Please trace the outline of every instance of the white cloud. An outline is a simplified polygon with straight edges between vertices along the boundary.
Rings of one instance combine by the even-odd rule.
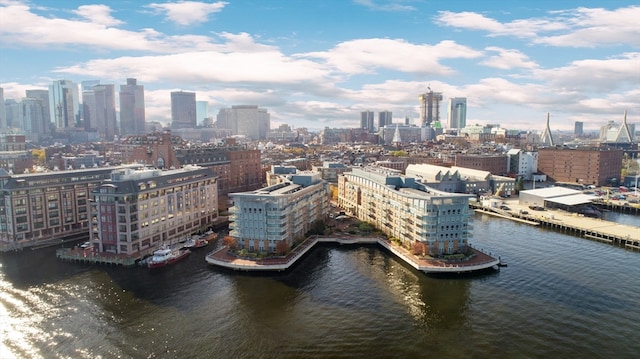
[[[412,6],[403,4],[404,1],[400,0],[390,1],[377,1],[369,0],[354,0],[355,3],[366,7],[372,10],[381,11],[393,12],[400,11],[413,11],[417,9]]]
[[[105,5],[83,5],[77,8],[79,9],[72,11],[76,14],[92,23],[96,25],[111,26],[122,24],[122,21],[116,19],[111,16],[111,8]]]
[[[524,68],[528,69],[537,68],[538,66],[535,62],[530,60],[528,56],[516,49],[505,49],[497,47],[486,47],[485,50],[499,53],[496,55],[491,56],[486,60],[479,63],[483,65],[503,70],[508,70],[516,68]]]
[[[640,17],[640,6],[631,6],[612,10],[608,10],[600,8],[581,8],[551,12],[544,18],[538,18],[520,19],[503,23],[479,13],[442,11],[436,16],[436,22],[441,25],[463,29],[487,31],[491,36],[507,36],[531,39],[532,43],[569,47],[594,47],[598,45],[607,45],[626,44],[636,47],[640,47],[640,27],[637,22]]]
[[[416,45],[401,39],[385,39],[375,38],[373,39],[360,39],[343,42],[332,49],[324,52],[314,52],[298,55],[302,57],[318,58],[323,60],[338,71],[349,75],[374,73],[379,68],[409,73],[446,75],[454,72],[452,69],[439,63],[440,58],[475,58],[481,56],[481,53],[468,47],[457,44],[452,41],[443,41],[435,45]]]
[[[165,15],[167,19],[179,25],[184,26],[206,22],[210,14],[219,12],[229,3],[220,1],[218,2],[212,3],[193,1],[178,1],[180,2],[168,3],[153,3],[146,6],[157,12]]]

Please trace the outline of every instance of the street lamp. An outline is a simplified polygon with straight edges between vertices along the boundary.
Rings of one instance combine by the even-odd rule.
[[[635,195],[637,198],[638,194],[638,180],[640,176],[640,175],[636,174],[635,179]]]

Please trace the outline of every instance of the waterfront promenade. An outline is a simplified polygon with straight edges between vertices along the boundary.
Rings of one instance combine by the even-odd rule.
[[[287,256],[258,259],[238,257],[230,253],[228,247],[224,246],[208,254],[205,258],[209,264],[241,271],[285,271],[292,266],[311,249],[319,243],[335,243],[345,245],[370,244],[377,244],[385,248],[415,269],[427,273],[459,273],[472,272],[489,269],[500,264],[500,260],[480,251],[474,249],[474,255],[469,259],[458,261],[451,261],[425,257],[418,257],[405,248],[398,245],[381,236],[371,237],[366,237],[347,235],[330,235],[328,236],[313,236],[308,238],[292,250]]]

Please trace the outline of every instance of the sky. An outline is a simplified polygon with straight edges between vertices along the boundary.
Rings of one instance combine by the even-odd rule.
[[[232,105],[257,105],[271,113],[271,128],[287,123],[294,128],[359,127],[360,111],[391,112],[395,122],[419,123],[419,94],[432,90],[444,94],[440,117],[446,128],[446,102],[453,97],[467,97],[467,125],[499,124],[507,129],[543,131],[548,111],[552,130],[573,130],[575,121],[583,121],[585,130],[596,130],[610,121],[621,123],[626,110],[628,123],[640,128],[640,6],[634,1],[611,0],[515,1],[359,0],[296,1],[287,0],[167,1],[124,0],[118,1],[0,0],[0,82],[5,98],[21,99],[27,89],[45,89],[53,80],[99,80],[104,84],[124,85],[127,78],[136,78],[145,88],[146,121],[170,122],[170,92],[178,90],[196,92],[197,101],[208,101],[211,116]]]

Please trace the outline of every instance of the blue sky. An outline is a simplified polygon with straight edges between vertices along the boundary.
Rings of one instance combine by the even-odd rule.
[[[505,128],[542,131],[548,111],[553,130],[572,130],[575,121],[584,121],[586,130],[594,130],[610,121],[620,122],[626,109],[629,123],[640,123],[640,7],[632,1],[430,1],[426,0],[242,1],[93,1],[55,0],[44,1],[0,0],[0,87],[4,88],[5,98],[22,98],[26,89],[45,88],[53,80],[66,79],[78,82],[99,79],[102,83],[123,84],[129,76],[145,86],[147,121],[170,121],[170,91],[194,91],[198,100],[208,100],[211,115],[215,116],[220,108],[246,104],[258,105],[270,111],[273,128],[282,123],[319,130],[324,127],[358,127],[360,111],[393,111],[394,122],[402,122],[406,115],[416,124],[419,120],[418,96],[429,88],[443,93],[442,118],[446,119],[446,100],[450,97],[467,97],[467,124],[499,123]]]

